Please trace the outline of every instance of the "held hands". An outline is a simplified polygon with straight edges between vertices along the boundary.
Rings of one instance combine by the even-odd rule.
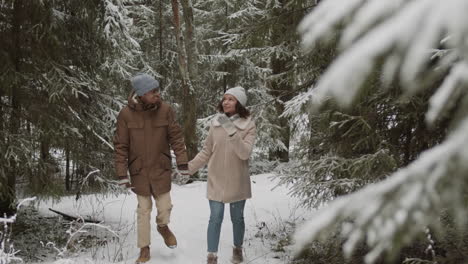
[[[229,136],[233,136],[236,132],[237,131],[233,123],[230,119],[229,117],[224,114],[220,114],[219,116],[218,114],[218,121],[225,130]]]
[[[174,182],[180,185],[185,184],[191,182],[190,179],[190,175],[187,164],[181,164],[176,167],[178,168],[174,170],[172,174],[172,178]]]
[[[190,175],[189,171],[188,166],[187,164],[180,164],[177,169],[179,173],[180,173],[182,177],[189,177]]]

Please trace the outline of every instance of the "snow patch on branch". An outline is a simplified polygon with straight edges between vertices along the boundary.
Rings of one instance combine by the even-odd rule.
[[[456,100],[459,98],[463,91],[467,87],[468,83],[468,62],[461,62],[455,65],[454,65],[449,74],[444,81],[441,86],[431,98],[429,102],[429,109],[425,119],[430,123],[433,123],[442,115],[455,104]]]
[[[322,3],[310,14],[303,20],[299,27],[299,31],[303,34],[303,45],[307,48],[313,48],[315,43],[327,33],[332,32],[339,23],[346,23],[349,18],[352,24],[345,27],[341,44],[344,51],[326,72],[317,85],[317,94],[322,97],[330,95],[336,99],[342,106],[350,106],[364,81],[375,68],[381,58],[388,58],[384,73],[387,80],[397,75],[409,94],[417,91],[422,78],[430,77],[431,73],[427,71],[427,66],[430,60],[432,51],[439,46],[442,40],[446,40],[442,45],[464,51],[468,48],[465,40],[468,29],[468,19],[464,13],[468,8],[468,2],[461,0],[450,0],[442,2],[434,0],[414,0],[404,4],[399,1],[391,1],[386,8],[376,6],[376,2],[382,5],[381,1],[368,1],[364,4],[358,0],[351,1],[329,0]],[[441,60],[440,64],[443,68],[449,61]],[[382,15],[388,17],[380,22]],[[449,35],[451,39],[445,39]]]

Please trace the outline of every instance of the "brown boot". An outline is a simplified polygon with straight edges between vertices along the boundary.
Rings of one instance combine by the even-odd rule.
[[[207,257],[207,264],[217,264],[217,256],[212,253],[209,253]]]
[[[177,242],[176,238],[167,225],[163,225],[165,226],[158,226],[157,229],[163,238],[166,245],[167,246],[172,249],[177,247]]]
[[[136,261],[135,263],[138,264],[148,262],[150,259],[150,250],[149,246],[147,246],[140,249],[140,253],[139,257]]]
[[[242,247],[233,247],[233,253],[232,257],[231,262],[235,264],[238,264],[243,262],[243,252]]]

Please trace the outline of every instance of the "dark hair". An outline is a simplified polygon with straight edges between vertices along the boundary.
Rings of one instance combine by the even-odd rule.
[[[238,113],[241,118],[246,118],[250,116],[251,115],[250,111],[243,106],[237,101],[236,104],[235,108],[237,115]],[[217,110],[222,113],[224,113],[222,104],[223,102],[223,98],[219,103],[217,107]]]

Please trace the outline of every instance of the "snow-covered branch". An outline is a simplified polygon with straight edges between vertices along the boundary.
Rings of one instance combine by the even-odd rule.
[[[296,244],[298,251],[316,238],[342,223],[343,232],[348,238],[344,248],[346,254],[350,255],[357,243],[365,238],[372,250],[366,257],[366,262],[371,263],[384,251],[394,253],[405,243],[411,240],[417,233],[422,232],[427,225],[437,225],[437,216],[443,208],[457,208],[455,212],[461,221],[466,213],[462,192],[467,187],[468,163],[468,155],[466,151],[468,144],[468,117],[444,143],[422,154],[419,159],[406,168],[402,169],[384,181],[368,186],[353,194],[337,199],[329,204],[326,208],[318,211],[308,223],[298,229],[295,235]],[[345,222],[352,218],[352,222]],[[458,177],[454,175],[463,175]]]
[[[369,75],[378,65],[380,59],[386,58],[384,66],[384,78],[390,79],[396,75],[409,94],[417,92],[420,88],[421,79],[440,72],[433,71],[428,68],[432,50],[437,49],[444,39],[444,47],[453,48],[457,55],[468,49],[468,45],[465,40],[468,29],[468,19],[465,14],[468,9],[468,2],[461,0],[452,0],[444,1],[430,0],[394,1],[384,2],[376,0],[367,1],[357,0],[349,1],[329,0],[322,3],[302,21],[299,29],[303,36],[303,45],[310,49],[322,38],[329,34],[341,23],[349,23],[344,29],[340,45],[344,51],[330,67],[317,85],[317,96],[322,97],[331,95],[340,103],[345,106],[349,106],[360,90],[361,85]],[[451,66],[451,60],[442,60],[438,63],[440,68],[446,68]]]
[[[15,249],[13,243],[10,239],[11,232],[11,228],[8,227],[15,222],[17,218],[16,213],[12,216],[8,217],[0,217],[0,222],[3,226],[3,230],[0,230],[0,264],[5,264],[15,262],[24,262],[21,258],[15,255],[20,251]],[[18,209],[25,203],[36,200],[36,196],[31,198],[27,198],[22,200],[18,203],[17,208]]]

